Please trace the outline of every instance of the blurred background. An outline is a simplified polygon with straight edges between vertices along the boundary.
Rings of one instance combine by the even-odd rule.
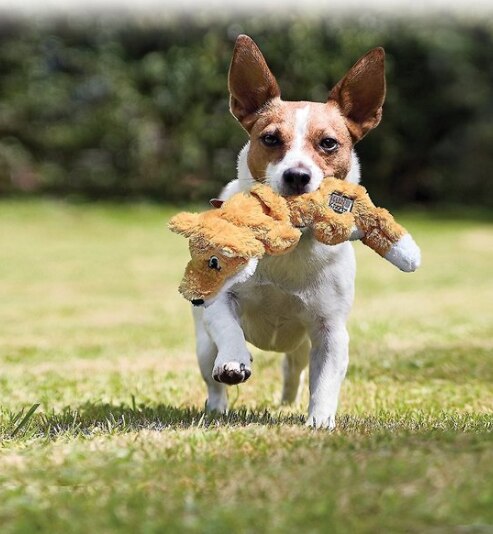
[[[278,79],[285,99],[325,100],[329,90],[360,56],[376,45],[387,50],[388,95],[381,125],[358,145],[364,180],[376,201],[391,206],[410,204],[430,207],[460,204],[486,208],[493,207],[493,17],[444,14],[401,17],[370,12],[328,16],[284,16],[281,20],[273,14],[186,14],[122,17],[3,17],[0,23],[0,195],[51,195],[75,199],[149,199],[155,201],[205,201],[235,176],[236,155],[248,137],[228,113],[227,74],[235,37],[246,32],[256,40]]]
[[[243,7],[235,12],[219,0],[201,7],[193,0],[83,0],[0,0],[0,533],[253,532],[335,532],[492,532],[493,518],[493,209],[493,9],[476,9],[483,0],[469,0],[457,9],[431,8],[442,0],[393,1],[393,9],[382,8],[384,0],[367,0],[364,13],[356,0],[344,0],[334,14],[334,2],[315,0],[238,0]],[[325,100],[330,89],[362,54],[376,46],[386,47],[388,91],[382,123],[357,146],[366,185],[376,203],[390,208],[422,248],[423,265],[415,274],[405,275],[360,243],[354,243],[358,266],[355,303],[348,324],[351,340],[349,371],[343,386],[337,433],[307,432],[303,426],[310,394],[305,384],[299,404],[280,408],[282,356],[253,348],[253,378],[230,392],[230,417],[212,424],[204,415],[205,387],[197,365],[190,304],[176,291],[189,255],[186,239],[166,230],[166,221],[180,209],[201,210],[235,174],[236,156],[248,137],[228,112],[227,73],[236,35],[248,33],[257,41],[279,81],[285,99]]]

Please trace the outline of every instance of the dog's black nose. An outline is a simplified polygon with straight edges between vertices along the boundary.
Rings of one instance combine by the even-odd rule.
[[[202,299],[194,299],[190,302],[195,306],[199,306],[204,304],[204,300]]]
[[[283,178],[286,184],[290,190],[294,193],[301,193],[305,192],[305,186],[309,183],[311,178],[311,174],[307,170],[300,168],[293,168],[286,170],[283,174]]]

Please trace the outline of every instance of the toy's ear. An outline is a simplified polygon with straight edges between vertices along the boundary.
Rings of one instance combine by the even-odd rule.
[[[384,65],[385,53],[383,48],[375,48],[362,57],[358,61],[336,85],[332,90],[329,96],[329,101],[335,101],[348,122],[348,127],[353,138],[358,141],[370,130],[378,125],[381,119],[386,90]]]
[[[217,228],[217,235],[212,236],[211,243],[219,248],[221,254],[228,258],[243,258],[247,259],[255,257],[262,257],[266,251],[261,241],[257,239],[251,229],[244,227],[239,227],[224,221],[220,228]]]
[[[220,208],[223,204],[225,201],[221,199],[217,198],[213,198],[209,200],[209,204],[213,207],[216,208]]]
[[[234,237],[234,241],[232,241],[227,245],[220,248],[221,254],[228,258],[242,258],[246,259],[262,257],[265,253],[265,248],[262,242],[257,239],[252,235],[250,235],[246,232],[240,231]]]
[[[274,219],[281,221],[289,221],[290,215],[289,209],[285,198],[276,193],[268,186],[264,184],[258,184],[252,188],[251,195],[255,196],[261,202],[264,212]]]
[[[172,231],[176,233],[184,236],[188,238],[192,236],[196,232],[198,225],[199,215],[194,213],[182,212],[172,217],[168,224],[168,228]]]

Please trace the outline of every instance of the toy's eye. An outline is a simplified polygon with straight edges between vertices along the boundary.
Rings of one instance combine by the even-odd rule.
[[[208,267],[215,270],[220,271],[221,269],[218,258],[216,256],[213,256],[209,259],[208,263]]]
[[[268,147],[273,147],[278,146],[282,144],[281,140],[277,135],[273,134],[266,134],[261,137],[261,142]]]
[[[329,138],[325,138],[320,141],[320,147],[326,152],[332,152],[336,150],[338,148],[339,144],[336,139],[328,137]]]

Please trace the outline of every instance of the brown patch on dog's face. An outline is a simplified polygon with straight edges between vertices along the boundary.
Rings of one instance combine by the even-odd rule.
[[[384,51],[380,48],[374,49],[361,58],[334,87],[330,92],[327,103],[297,102],[285,102],[280,99],[280,89],[263,56],[256,44],[248,36],[242,35],[237,38],[229,73],[230,110],[250,135],[251,143],[248,155],[248,167],[255,180],[268,182],[280,194],[299,194],[317,189],[324,176],[331,175],[344,179],[350,169],[352,148],[368,131],[377,126],[381,118],[385,94]]]
[[[344,117],[334,102],[323,103],[303,102],[285,102],[277,98],[257,114],[256,120],[252,122],[250,133],[250,147],[248,155],[248,166],[255,180],[262,182],[266,180],[268,164],[279,164],[289,152],[295,149],[298,135],[296,120],[296,111],[309,108],[305,131],[299,148],[303,153],[303,157],[311,160],[320,170],[324,176],[335,176],[342,179],[348,174],[353,143]],[[328,151],[322,147],[322,141],[332,139],[337,142],[337,149],[333,151]],[[278,143],[270,145],[265,142],[267,136],[278,138]],[[302,167],[304,162],[300,161]]]

